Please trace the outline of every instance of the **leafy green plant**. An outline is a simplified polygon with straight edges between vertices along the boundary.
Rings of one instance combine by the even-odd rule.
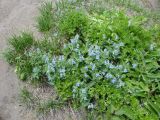
[[[77,10],[71,10],[67,11],[61,19],[59,25],[60,30],[62,33],[63,34],[70,36],[74,35],[77,31],[79,33],[83,33],[83,32],[85,29],[87,25],[87,17],[84,12]]]
[[[37,26],[38,30],[42,32],[46,32],[50,30],[52,28],[53,22],[53,17],[52,8],[53,10],[52,2],[44,2],[40,8],[39,7],[40,14],[37,18],[36,21],[37,19]]]

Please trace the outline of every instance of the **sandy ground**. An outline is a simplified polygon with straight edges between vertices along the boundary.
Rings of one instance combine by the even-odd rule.
[[[19,31],[23,30],[27,30],[36,31],[34,25],[35,27],[34,21],[35,17],[37,14],[37,8],[40,4],[40,0],[0,0],[0,52],[3,52],[7,46],[7,40],[8,36]],[[32,114],[23,112],[25,111],[23,107],[19,104],[17,99],[18,97],[18,93],[19,89],[20,89],[18,80],[12,68],[0,57],[0,120],[35,120],[35,119]],[[157,3],[158,0],[150,0],[152,5],[154,8],[159,7]]]
[[[38,11],[37,10],[38,5],[39,7],[40,0],[0,0],[0,52],[3,52],[7,46],[7,37],[13,33],[17,33],[22,30],[30,30],[35,31],[34,22],[35,17]],[[13,70],[5,61],[0,58],[0,120],[30,120],[34,119],[29,113],[25,114],[24,113],[23,109],[19,104],[17,101],[19,88],[19,84],[16,75]]]

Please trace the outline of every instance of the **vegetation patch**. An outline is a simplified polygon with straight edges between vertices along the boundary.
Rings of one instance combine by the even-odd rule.
[[[44,113],[53,108],[59,108],[63,105],[72,105],[73,108],[78,109],[82,108],[86,110],[88,119],[132,120],[156,120],[160,118],[160,82],[160,68],[159,29],[156,24],[152,24],[153,28],[145,25],[147,24],[149,19],[146,14],[140,15],[137,7],[135,10],[135,5],[130,2],[127,5],[121,2],[108,1],[108,5],[112,4],[130,7],[136,14],[132,16],[127,16],[125,10],[110,9],[108,10],[99,7],[99,4],[85,4],[84,0],[74,1],[59,1],[56,5],[56,9],[52,9],[52,3],[45,3],[40,10],[41,14],[38,21],[39,30],[43,32],[49,31],[48,32],[43,40],[36,42],[33,37],[25,33],[18,37],[13,36],[9,42],[12,47],[5,55],[8,62],[16,66],[16,71],[20,79],[28,81],[32,83],[41,85],[46,84],[51,85],[57,91],[57,98],[43,103],[39,104],[37,111]],[[30,101],[30,95],[26,90],[22,90],[22,95],[23,101]],[[57,25],[53,26],[55,20]]]

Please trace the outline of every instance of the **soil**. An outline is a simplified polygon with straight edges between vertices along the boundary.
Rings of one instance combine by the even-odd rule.
[[[35,31],[34,22],[34,18],[37,14],[38,11],[37,8],[39,6],[40,0],[0,0],[0,51],[1,53],[6,49],[8,36],[12,35],[13,33],[17,33],[22,30],[28,30]],[[33,120],[34,118],[29,112],[24,114],[24,109],[19,103],[17,99],[18,99],[18,95],[19,89],[20,89],[18,80],[13,70],[1,57],[0,60],[0,120]]]
[[[39,33],[35,33],[35,16],[37,15],[38,11],[37,9],[40,4],[40,0],[0,0],[0,51],[1,53],[6,49],[7,45],[7,38],[14,33],[17,33],[22,30],[29,30],[34,31],[35,36]],[[18,95],[20,87],[18,79],[12,68],[0,57],[0,120],[35,120],[35,116],[26,110],[19,104],[18,99]],[[160,4],[158,4],[158,0],[149,0],[151,4],[151,6],[155,9],[160,7]],[[59,113],[59,116],[57,119],[61,120],[64,118],[60,117],[63,113]]]

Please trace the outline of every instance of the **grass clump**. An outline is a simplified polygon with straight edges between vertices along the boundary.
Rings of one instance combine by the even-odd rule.
[[[35,107],[33,105],[36,99],[35,98],[32,94],[33,93],[29,92],[26,88],[23,88],[20,92],[19,96],[20,98],[20,102],[24,104],[28,107]]]
[[[85,108],[88,113],[88,118],[95,119],[110,119],[129,120],[127,119],[136,120],[156,120],[160,118],[159,114],[160,108],[158,107],[160,98],[159,95],[160,91],[159,84],[160,53],[159,44],[155,42],[159,41],[159,34],[157,28],[152,29],[145,27],[146,20],[146,16],[133,16],[127,17],[124,11],[114,10],[108,10],[94,11],[90,12],[90,10],[83,8],[85,10],[79,10],[75,9],[76,2],[69,7],[55,11],[56,18],[59,19],[56,30],[57,36],[50,34],[48,38],[41,42],[36,42],[36,44],[32,45],[32,48],[17,56],[16,59],[17,62],[16,67],[21,76],[32,82],[39,82],[43,84],[46,83],[54,87],[57,91],[59,100],[65,103],[72,103],[72,106],[76,108]],[[58,107],[60,103],[51,100],[45,103],[40,104],[37,110],[44,113],[50,109]],[[59,41],[58,42],[52,46],[52,43]],[[81,3],[78,0],[78,5]]]
[[[50,112],[50,110],[56,110],[61,108],[63,103],[62,103],[59,101],[53,100],[51,99],[44,102],[41,102],[37,107],[37,109],[36,109],[39,114],[48,114],[46,113]]]
[[[34,40],[32,35],[31,34],[26,32],[22,32],[21,35],[17,36],[17,35],[12,36],[9,40],[9,46],[10,44],[13,49],[14,50],[18,53],[24,52],[24,51],[30,47],[32,46],[30,45],[32,45]]]
[[[9,46],[10,48],[4,52],[4,56],[7,62],[12,65],[16,65],[16,64],[21,56],[23,53],[24,55],[24,52],[30,49],[34,43],[34,39],[32,34],[28,32],[23,32],[19,35],[14,35],[10,38],[9,39]]]
[[[53,16],[52,9],[53,5],[52,7],[52,2],[47,2],[43,3],[39,10],[40,12],[40,14],[37,18],[37,26],[38,30],[42,32],[46,32],[50,30],[52,28],[53,22]]]

